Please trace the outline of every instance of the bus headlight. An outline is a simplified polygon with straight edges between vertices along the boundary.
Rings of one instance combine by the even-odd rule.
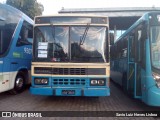
[[[97,80],[92,80],[90,81],[91,85],[97,85],[98,81],[97,83]]]
[[[91,79],[90,81],[90,85],[93,86],[104,86],[105,85],[105,81],[107,80],[104,79]]]
[[[105,85],[105,80],[98,80],[98,85],[103,86]]]
[[[156,82],[157,87],[160,88],[160,76],[154,73],[152,74],[154,79]]]
[[[35,78],[34,80],[34,84],[43,85],[49,84],[48,83],[48,78]]]

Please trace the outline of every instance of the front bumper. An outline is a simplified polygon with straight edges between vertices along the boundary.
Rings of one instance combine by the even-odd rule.
[[[145,101],[146,103],[147,104],[151,106],[160,106],[160,88],[158,88],[155,86],[151,87],[148,91],[147,97],[147,101]]]
[[[34,87],[30,87],[30,93],[36,95],[40,95],[55,96],[91,96],[95,97],[102,96],[110,96],[110,89],[108,88],[56,88],[44,87],[40,88],[36,87],[36,88]],[[64,90],[70,90],[74,91],[74,94],[68,94],[66,95],[65,93],[65,95],[61,92]]]

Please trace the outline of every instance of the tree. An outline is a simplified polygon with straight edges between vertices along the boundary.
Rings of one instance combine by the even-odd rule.
[[[42,15],[42,13],[44,10],[44,9],[43,5],[37,2],[37,0],[7,0],[6,3],[7,4],[12,6],[20,10],[33,19],[35,16]]]

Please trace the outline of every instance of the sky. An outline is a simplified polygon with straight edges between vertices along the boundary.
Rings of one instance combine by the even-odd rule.
[[[44,10],[43,15],[49,15],[57,13],[59,13],[57,12],[63,8],[65,9],[66,8],[99,8],[116,7],[154,7],[152,6],[156,7],[160,7],[160,0],[36,0],[39,2],[44,5]]]
[[[152,6],[156,7],[160,7],[160,0],[36,0],[40,3],[43,4],[44,8],[43,16],[44,15],[50,15],[57,14],[59,10],[61,10],[63,7],[64,9],[71,8],[106,8],[110,7],[108,8],[115,7],[154,7]],[[0,0],[0,3],[5,3],[6,0]]]

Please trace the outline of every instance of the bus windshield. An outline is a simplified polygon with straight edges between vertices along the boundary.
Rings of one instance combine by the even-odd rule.
[[[106,59],[105,55],[104,50],[105,52],[105,44],[104,46],[106,39],[106,28],[104,27],[92,27],[87,26],[85,27],[71,27],[70,33],[71,47],[71,61],[76,62],[106,62],[105,57]]]
[[[0,7],[0,56],[3,56],[10,46],[11,41],[12,37],[13,34],[18,22],[20,18],[19,16],[15,15],[7,9],[6,9],[2,7],[4,6]]]
[[[105,55],[104,51],[106,46],[104,45],[106,40],[106,27],[86,26],[38,26],[40,27],[35,27],[34,34],[34,45],[35,43],[34,50],[34,60],[37,61],[58,62],[106,62]]]
[[[160,69],[160,26],[151,26],[151,45],[152,59],[152,63],[153,67],[158,68],[156,69]]]

